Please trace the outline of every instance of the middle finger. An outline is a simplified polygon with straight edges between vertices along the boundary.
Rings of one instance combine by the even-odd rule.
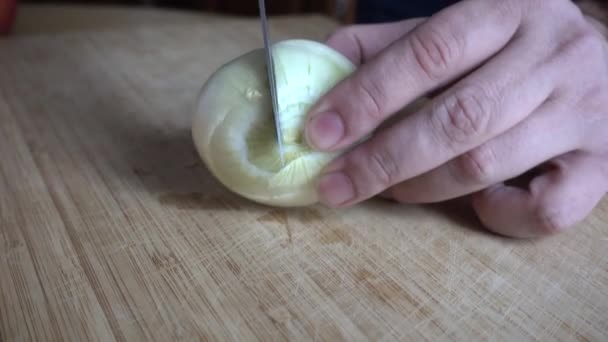
[[[374,196],[392,186],[427,172],[503,133],[520,122],[547,100],[557,83],[555,70],[541,65],[547,50],[533,43],[537,37],[528,35],[515,40],[506,50],[417,112],[381,132],[331,164],[319,182],[319,193],[322,204],[337,207],[350,205]]]
[[[516,177],[549,160],[577,149],[581,146],[580,128],[570,118],[559,103],[548,102],[523,122],[511,130],[481,146],[474,149],[427,173],[394,186],[389,192],[395,200],[405,203],[427,203],[448,200],[470,194]]]

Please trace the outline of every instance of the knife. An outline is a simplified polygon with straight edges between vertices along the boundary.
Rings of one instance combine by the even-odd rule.
[[[272,50],[268,30],[266,11],[265,0],[259,0],[258,2],[262,28],[262,33],[265,47],[267,71],[272,103],[272,108],[279,154],[282,168],[284,165],[283,144],[281,124],[278,114],[278,106],[277,91]]]

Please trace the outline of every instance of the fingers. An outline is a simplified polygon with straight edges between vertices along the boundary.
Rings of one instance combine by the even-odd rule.
[[[395,124],[383,130],[330,165],[327,169],[328,176],[321,179],[319,186],[320,202],[333,207],[347,206],[369,198],[397,184],[433,170],[460,155],[474,149],[499,136],[525,119],[549,98],[554,86],[555,71],[537,66],[537,60],[544,57],[533,48],[526,48],[527,41],[515,41],[508,49],[417,112],[404,118]],[[505,69],[516,71],[512,73],[500,72]],[[555,121],[552,117],[546,121]]]
[[[474,195],[473,200],[473,205],[480,219],[487,228],[499,234],[512,237],[523,238],[538,237],[558,233],[575,225],[588,216],[606,193],[608,187],[605,166],[600,164],[606,161],[588,155],[576,154],[571,154],[556,161],[556,168],[534,179],[530,185],[530,190],[501,185],[495,186]]]
[[[374,57],[382,50],[409,32],[425,20],[423,19],[412,19],[393,23],[356,25],[340,29],[334,33],[327,39],[326,44],[347,57],[356,65],[362,64]]]
[[[513,10],[502,1],[473,0],[459,3],[448,8],[418,26],[404,37],[396,41],[370,61],[359,68],[353,75],[337,85],[311,110],[306,127],[306,139],[311,146],[320,150],[334,150],[344,148],[370,133],[389,116],[421,96],[463,75],[500,50],[509,42],[520,24],[520,12]]]
[[[445,164],[427,173],[394,186],[390,191],[395,200],[405,203],[423,203],[443,201],[467,195],[501,182],[514,178],[555,157],[575,150],[581,147],[583,138],[581,134],[580,125],[570,113],[566,113],[559,103],[551,101],[543,105],[523,122],[507,132],[449,161]]]

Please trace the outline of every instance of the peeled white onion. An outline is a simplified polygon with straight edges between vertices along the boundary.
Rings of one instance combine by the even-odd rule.
[[[316,193],[316,181],[322,169],[343,151],[324,153],[311,150],[305,143],[303,135],[304,122],[309,110],[323,94],[355,70],[355,66],[345,57],[324,44],[307,40],[286,40],[273,45],[278,99],[278,112],[282,127],[285,165],[281,167],[272,113],[264,50],[258,49],[230,61],[214,73],[204,85],[199,96],[197,109],[192,124],[192,133],[196,148],[208,169],[228,189],[248,199],[268,205],[288,207],[313,205],[318,201]]]

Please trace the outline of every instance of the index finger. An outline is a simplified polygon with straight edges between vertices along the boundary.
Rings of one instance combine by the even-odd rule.
[[[391,23],[354,25],[342,28],[333,33],[324,43],[336,50],[351,60],[356,66],[367,62],[375,57],[378,53],[410,31],[426,19],[421,18],[417,18]]]
[[[311,110],[305,128],[305,134],[308,144],[317,150],[333,151],[346,148],[370,133],[391,115],[416,99],[458,78],[472,69],[506,45],[515,33],[521,21],[521,12],[514,9],[512,1],[471,0],[456,4],[435,15],[392,44],[377,55],[374,59],[363,65],[352,75],[338,84],[323,97]]]

